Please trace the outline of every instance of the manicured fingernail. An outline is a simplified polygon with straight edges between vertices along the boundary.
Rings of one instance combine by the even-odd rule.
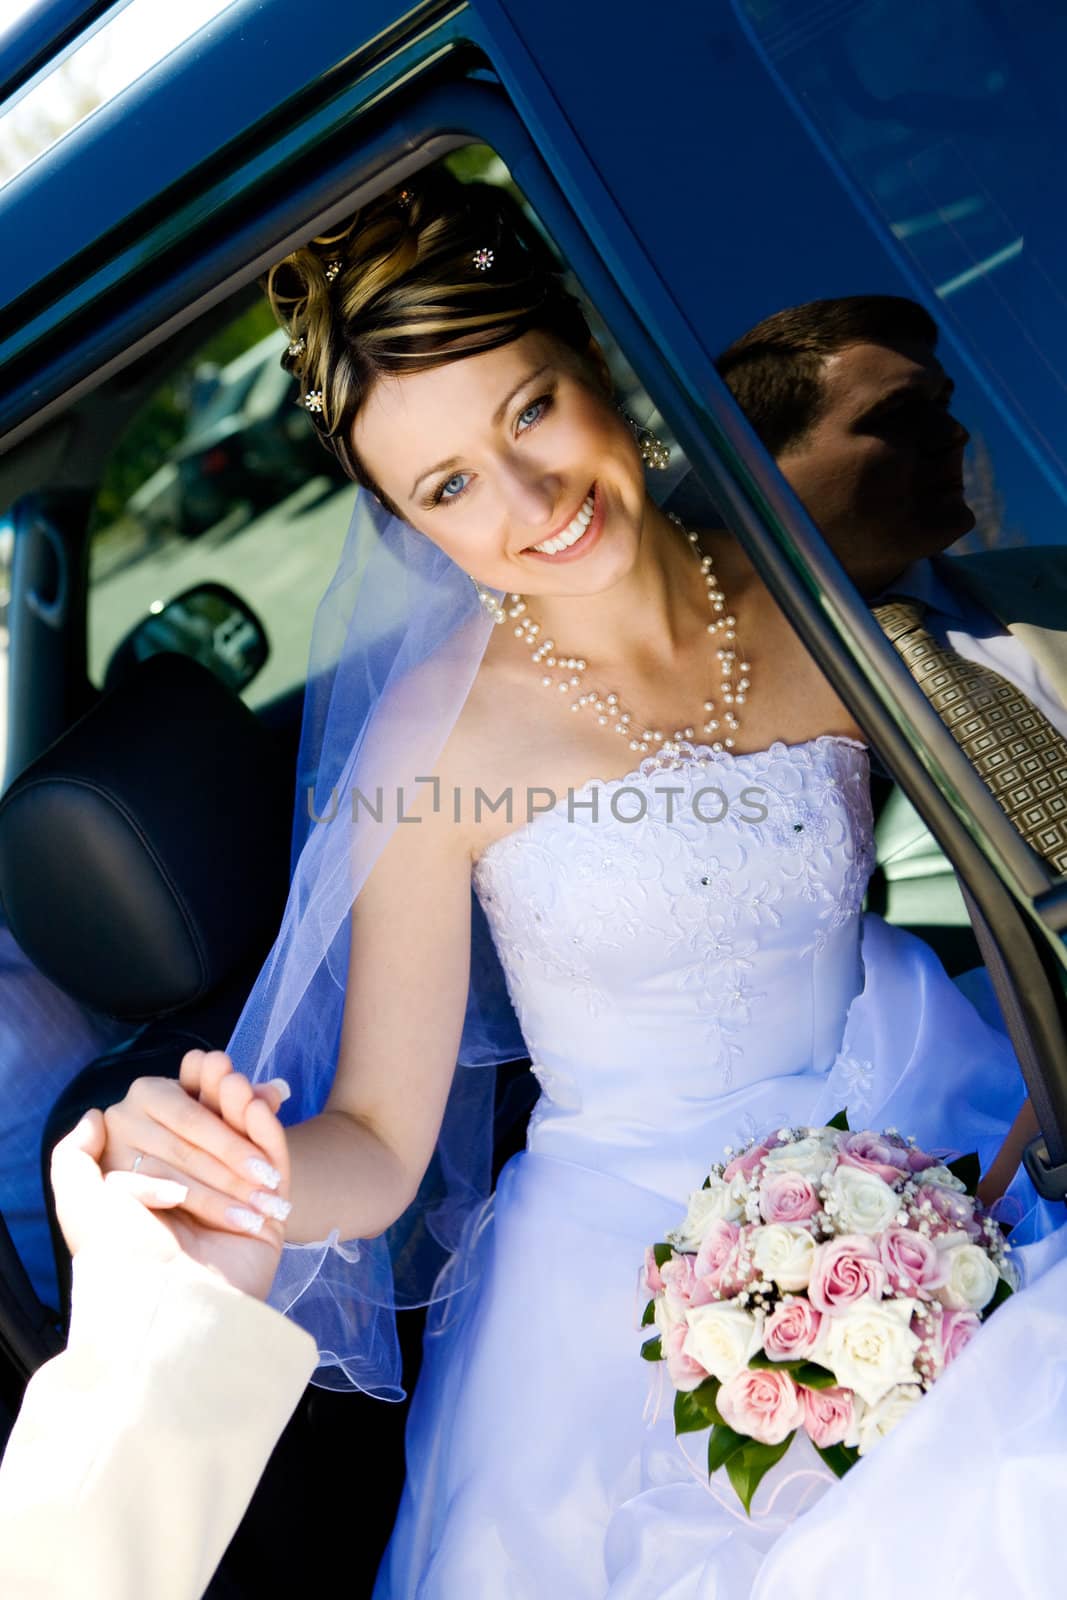
[[[288,1081],[280,1077],[269,1080],[268,1087],[273,1087],[278,1091],[280,1099],[280,1103],[284,1103],[291,1097],[292,1091]]]
[[[271,1166],[260,1158],[250,1158],[245,1164],[246,1170],[253,1180],[271,1190],[277,1190],[281,1183],[281,1175]]]
[[[265,1216],[284,1223],[292,1209],[291,1203],[274,1194],[257,1191],[250,1196],[250,1203]]]
[[[160,1202],[178,1205],[183,1205],[189,1194],[188,1186],[172,1180],[162,1179],[146,1180],[152,1184],[152,1193]]]
[[[262,1214],[244,1207],[236,1206],[227,1207],[226,1216],[228,1221],[241,1230],[253,1234],[260,1234],[265,1219]]]

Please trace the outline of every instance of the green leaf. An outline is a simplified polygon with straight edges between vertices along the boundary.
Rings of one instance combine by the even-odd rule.
[[[709,1476],[733,1458],[735,1454],[745,1449],[752,1441],[746,1436],[738,1433],[723,1423],[718,1423],[713,1427],[708,1446],[708,1466]]]
[[[718,1380],[709,1377],[693,1391],[676,1393],[674,1405],[675,1434],[701,1431],[721,1421],[716,1405],[716,1397],[720,1386]]]
[[[702,1189],[705,1190],[709,1189],[711,1186],[711,1180],[710,1175],[706,1177],[702,1185]]]
[[[790,1434],[778,1445],[772,1446],[749,1439],[742,1449],[730,1455],[726,1462],[728,1476],[746,1511],[750,1515],[751,1501],[763,1477],[783,1456],[795,1436],[795,1432]]]
[[[825,1126],[846,1132],[850,1131],[847,1116],[847,1108],[838,1112]]]
[[[647,1361],[659,1361],[663,1359],[661,1340],[658,1336],[644,1342],[641,1347],[641,1357]]]
[[[972,1152],[964,1155],[951,1162],[946,1163],[947,1170],[965,1184],[967,1192],[973,1197],[976,1193],[981,1173],[978,1155]]]
[[[820,1365],[806,1360],[786,1361],[775,1361],[763,1351],[759,1351],[749,1358],[749,1367],[767,1370],[786,1371],[793,1377],[795,1382],[812,1389],[822,1389],[836,1386],[837,1380],[833,1373]]]
[[[650,1299],[644,1310],[640,1326],[643,1327],[654,1324],[655,1308],[655,1304],[654,1299]]]
[[[798,1364],[793,1373],[794,1381],[801,1386],[815,1390],[825,1389],[837,1386],[837,1378],[833,1372],[813,1362],[804,1362]]]
[[[984,1309],[982,1315],[983,1319],[987,1318],[994,1311],[1008,1298],[1014,1293],[1012,1287],[1003,1277],[999,1277],[995,1291],[990,1301]]]
[[[656,1266],[661,1267],[672,1258],[674,1252],[669,1244],[663,1243],[656,1243],[652,1248]]]
[[[822,1448],[815,1446],[817,1453],[834,1474],[839,1478],[843,1477],[852,1467],[858,1459],[858,1450],[840,1443],[829,1447]]]

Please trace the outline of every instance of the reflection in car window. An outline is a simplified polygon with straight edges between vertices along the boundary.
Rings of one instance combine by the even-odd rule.
[[[1066,541],[1067,442],[1062,425],[1067,374],[1065,238],[1060,207],[1049,202],[1048,178],[1061,167],[1067,116],[1060,79],[1067,42],[1067,10],[1035,0],[993,0],[980,6],[961,0],[931,6],[920,0],[883,0],[849,9],[785,0],[733,0],[766,64],[950,339],[981,392],[967,421],[973,436],[967,484],[980,520],[966,550]]]
[[[265,304],[256,298],[162,385],[119,442],[104,475],[94,512],[89,613],[90,677],[102,685],[111,655],[130,629],[182,591],[209,580],[232,588],[261,618],[270,643],[270,657],[244,693],[250,704],[261,705],[303,683],[313,612],[335,568],[349,519],[353,489],[316,439],[279,359],[285,340]]]

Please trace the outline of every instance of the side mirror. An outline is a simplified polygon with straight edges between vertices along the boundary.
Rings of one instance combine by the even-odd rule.
[[[117,647],[106,669],[105,690],[121,680],[135,665],[153,655],[166,652],[185,654],[208,668],[235,692],[241,692],[253,679],[269,657],[269,644],[266,632],[258,617],[236,593],[220,583],[208,582],[190,588],[165,604],[157,602],[150,615],[137,624]]]

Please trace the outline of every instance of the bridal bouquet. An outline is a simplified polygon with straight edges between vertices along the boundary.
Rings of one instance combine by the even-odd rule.
[[[641,1348],[646,1360],[664,1360],[675,1391],[675,1433],[709,1429],[708,1474],[724,1467],[747,1511],[761,1478],[783,1456],[796,1433],[804,1431],[828,1467],[840,1477],[898,1423],[972,1338],[985,1317],[1012,1292],[1012,1272],[1000,1227],[974,1196],[979,1174],[974,1155],[945,1165],[896,1132],[850,1132],[843,1112],[828,1127],[783,1129],[714,1166],[702,1189],[691,1196],[684,1223],[646,1253],[645,1281],[651,1297],[642,1321],[658,1330]]]

